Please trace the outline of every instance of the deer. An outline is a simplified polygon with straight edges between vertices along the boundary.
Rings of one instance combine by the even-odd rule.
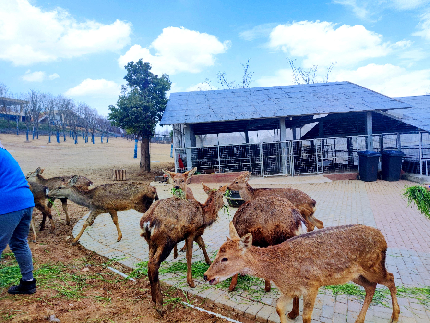
[[[109,213],[116,227],[118,234],[117,243],[122,239],[122,234],[119,225],[117,212],[133,209],[139,212],[144,213],[148,210],[154,200],[158,200],[156,189],[147,184],[136,182],[107,184],[101,185],[91,189],[84,189],[80,186],[76,186],[79,180],[79,176],[74,175],[67,183],[49,191],[49,197],[57,198],[62,197],[69,199],[79,205],[86,207],[90,210],[90,214],[85,221],[81,230],[72,242],[73,245],[77,244],[85,229],[93,224],[98,215],[104,213]]]
[[[323,222],[313,216],[316,209],[316,201],[312,199],[309,195],[297,189],[291,188],[252,188],[248,183],[250,176],[250,172],[244,172],[236,178],[233,181],[228,187],[229,190],[234,190],[238,191],[242,199],[246,201],[249,201],[258,197],[267,196],[276,196],[288,199],[299,211],[305,220],[307,229],[308,232],[313,231],[315,226],[319,229],[323,229]]]
[[[49,190],[56,188],[63,184],[67,183],[73,176],[63,176],[59,177],[45,178],[41,175],[45,170],[39,167],[33,172],[31,172],[26,175],[26,178],[29,183],[37,183],[48,187]],[[88,188],[94,183],[83,176],[79,176],[76,186],[80,186],[83,188]],[[58,196],[62,204],[62,207],[66,215],[66,224],[70,226],[70,220],[67,208],[67,199],[63,196]],[[55,198],[49,198],[47,207],[50,210],[51,208],[54,202]],[[43,213],[43,218],[40,230],[43,230],[45,225],[46,217],[45,213],[41,212]],[[49,215],[51,213],[49,210]]]
[[[180,189],[184,194],[184,198],[188,200],[192,200],[197,201],[194,196],[191,189],[188,186],[191,176],[197,171],[197,167],[194,168],[184,173],[176,173],[164,170],[161,170],[168,176],[170,181],[173,185],[173,189]],[[208,265],[212,264],[207,253],[203,239],[200,235],[195,240],[199,246],[202,250],[205,260]],[[175,245],[174,250],[174,260],[178,257],[177,245]],[[186,243],[181,250],[183,253],[186,249]]]
[[[202,204],[195,200],[188,200],[175,197],[156,201],[142,217],[140,221],[140,226],[142,230],[141,236],[145,238],[149,246],[148,276],[150,281],[152,299],[155,304],[157,311],[162,315],[162,310],[163,298],[161,292],[158,274],[160,265],[169,255],[174,246],[181,241],[185,240],[186,246],[187,272],[187,282],[190,287],[194,288],[195,285],[191,273],[192,245],[194,240],[203,234],[205,229],[213,223],[218,218],[218,212],[224,205],[223,197],[228,186],[224,186],[216,190],[212,190],[202,183],[204,191],[208,194],[207,200]]]
[[[234,275],[239,272],[244,272],[265,279],[272,280],[281,292],[281,297],[277,300],[276,309],[282,323],[287,323],[286,315],[286,306],[293,297],[303,296],[303,323],[310,323],[314,305],[318,290],[322,286],[343,284],[351,280],[355,283],[364,287],[366,293],[363,306],[357,318],[356,323],[363,323],[369,306],[372,300],[377,284],[382,284],[389,288],[391,294],[393,311],[390,322],[398,322],[400,310],[397,300],[395,283],[393,274],[388,272],[385,265],[387,244],[383,235],[379,230],[365,225],[357,224],[326,228],[321,230],[306,233],[289,239],[278,245],[261,248],[252,245],[253,238],[251,232],[240,238],[233,224],[230,221],[229,231],[230,237],[220,248],[212,264],[204,275],[204,279],[213,285]],[[299,315],[298,304],[293,304],[293,310],[287,315],[291,320]]]
[[[240,237],[241,237],[251,232],[253,238],[252,245],[263,248],[279,244],[286,240],[302,233],[302,228],[301,223],[305,224],[303,217],[290,201],[276,196],[269,197],[260,197],[249,201],[241,205],[235,214],[232,221]],[[238,274],[233,276],[229,289],[232,292],[237,284]],[[265,291],[270,293],[271,287],[270,280],[265,280]],[[298,303],[298,297],[293,300]]]
[[[38,230],[43,230],[45,224],[46,218],[49,218],[51,225],[51,232],[55,231],[55,223],[53,220],[50,209],[46,205],[46,201],[49,188],[41,184],[35,182],[33,183],[29,183],[29,187],[34,197],[35,207],[41,212],[43,216],[42,221],[40,225],[40,229]],[[34,220],[32,216],[31,225],[33,231],[34,241],[36,243],[36,233]]]

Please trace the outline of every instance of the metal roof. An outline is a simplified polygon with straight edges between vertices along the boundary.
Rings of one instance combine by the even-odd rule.
[[[4,106],[6,107],[18,105],[24,104],[28,103],[28,101],[16,99],[13,99],[4,97],[0,97],[0,106]]]
[[[397,117],[402,121],[409,124],[426,131],[430,131],[430,95],[424,95],[420,96],[416,96],[402,97],[394,98],[400,101],[405,102],[413,107],[409,109],[403,109],[389,112],[393,117]]]
[[[193,124],[235,121],[301,116],[323,114],[370,111],[409,108],[409,104],[394,99],[355,84],[348,82],[334,82],[330,83],[306,84],[290,86],[264,87],[247,88],[220,90],[171,93],[167,106],[160,124]]]

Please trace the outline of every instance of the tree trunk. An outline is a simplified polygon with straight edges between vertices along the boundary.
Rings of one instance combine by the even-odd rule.
[[[140,169],[145,172],[150,172],[150,149],[149,151],[150,145],[150,137],[146,135],[142,135],[141,151]]]

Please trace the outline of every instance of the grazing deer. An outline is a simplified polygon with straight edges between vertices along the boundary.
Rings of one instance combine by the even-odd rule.
[[[171,183],[175,189],[181,189],[185,194],[185,198],[191,200],[195,200],[194,196],[190,188],[188,187],[189,181],[192,175],[197,171],[197,166],[192,169],[184,173],[177,173],[171,172],[164,170],[162,170],[165,174],[169,176]]]
[[[47,195],[49,190],[47,186],[35,182],[29,183],[29,187],[32,193],[33,193],[35,206],[43,215],[42,221],[40,225],[40,230],[44,230],[46,218],[49,218],[51,225],[51,232],[55,231],[55,224],[52,217],[50,209],[46,206],[45,202],[48,197]],[[36,241],[36,234],[33,217],[31,223],[33,231],[34,237],[34,241]]]
[[[140,223],[142,230],[142,235],[148,243],[149,249],[148,275],[151,285],[151,289],[152,299],[155,304],[158,311],[161,312],[163,300],[158,276],[158,272],[160,265],[169,255],[171,251],[177,243],[184,240],[186,241],[187,274],[187,281],[190,287],[194,287],[191,271],[192,245],[194,240],[204,233],[204,229],[212,224],[218,218],[218,212],[224,204],[223,196],[227,188],[226,185],[217,190],[212,190],[203,184],[203,188],[208,195],[206,202],[202,204],[195,200],[187,200],[174,197],[157,201],[150,208],[142,217]]]
[[[234,190],[238,191],[242,199],[246,201],[249,201],[258,197],[267,196],[276,196],[288,199],[299,211],[302,215],[306,222],[307,232],[313,231],[315,226],[319,229],[323,229],[323,222],[315,218],[313,215],[316,209],[316,201],[311,198],[305,193],[297,189],[289,188],[252,188],[248,183],[250,176],[250,172],[245,172],[236,178],[228,187],[229,190]]]
[[[49,191],[62,185],[67,183],[73,176],[68,176],[54,177],[46,179],[41,174],[45,171],[39,167],[35,171],[27,174],[26,178],[29,183],[37,183],[48,187]],[[80,186],[83,188],[87,188],[93,184],[93,182],[82,176],[79,176],[76,186]],[[58,196],[62,204],[62,207],[66,215],[66,221],[67,225],[70,225],[70,219],[68,214],[67,205],[67,198],[63,196]],[[53,198],[48,200],[48,204],[49,214],[51,214],[50,210],[54,202],[55,198]],[[44,229],[46,218],[45,213],[43,213],[43,218],[40,230]]]
[[[134,182],[124,183],[104,184],[88,190],[75,185],[80,178],[76,175],[71,178],[69,182],[49,192],[49,197],[64,197],[71,200],[75,203],[86,207],[91,211],[80,232],[73,241],[72,244],[76,244],[87,227],[92,225],[99,214],[105,213],[109,213],[118,231],[118,237],[117,241],[121,241],[122,235],[119,226],[117,212],[132,209],[143,213],[147,211],[153,202],[154,199],[158,200],[155,188],[143,183]]]
[[[299,212],[289,200],[273,196],[271,197],[262,197],[254,199],[241,205],[235,214],[232,221],[240,237],[244,236],[249,233],[253,234],[252,245],[263,248],[279,244],[290,238],[301,234],[301,223],[305,223],[305,221]],[[238,273],[233,277],[229,289],[232,292],[237,284]],[[270,280],[265,280],[265,289],[267,293],[271,290]],[[298,297],[295,301],[298,302]]]
[[[347,225],[329,228],[304,234],[287,240],[280,244],[263,248],[252,246],[252,235],[248,233],[240,239],[232,222],[230,222],[230,238],[221,246],[215,259],[203,277],[212,285],[228,278],[239,272],[243,272],[273,281],[280,291],[281,295],[277,302],[276,309],[282,323],[286,323],[286,306],[293,297],[304,296],[303,323],[310,323],[315,300],[318,293],[318,289],[322,286],[343,284],[351,280],[355,283],[364,287],[366,294],[363,306],[355,323],[363,323],[368,308],[372,300],[377,284],[382,284],[388,287],[391,293],[393,310],[390,322],[397,322],[400,311],[396,296],[396,290],[393,274],[386,271],[385,262],[387,245],[383,235],[379,230],[363,225]],[[293,310],[287,315],[293,320],[298,314],[298,308]]]
[[[179,189],[185,193],[184,199],[191,200],[197,201],[194,196],[191,189],[188,186],[191,176],[197,171],[197,166],[192,169],[184,173],[175,173],[164,170],[162,170],[169,178],[175,189]],[[195,240],[199,246],[202,250],[204,255],[205,261],[210,266],[211,262],[207,253],[203,239],[200,235]],[[175,245],[174,250],[174,260],[178,257],[177,245]],[[183,253],[186,249],[186,243],[181,250]]]

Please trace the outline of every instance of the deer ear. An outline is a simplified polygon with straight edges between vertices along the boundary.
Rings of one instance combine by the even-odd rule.
[[[211,188],[202,183],[203,189],[205,192],[205,193],[209,195],[209,193],[213,190]]]
[[[35,171],[36,174],[40,174],[42,171],[42,170],[39,166]]]
[[[219,190],[221,193],[225,193],[228,187],[228,185],[226,185],[221,187],[220,186]]]
[[[184,173],[185,176],[189,178],[190,177],[197,171],[197,167],[194,167],[194,168]]]
[[[231,221],[229,225],[229,230],[230,238],[233,239],[240,239],[240,238],[236,230],[232,221]]]
[[[240,247],[246,249],[252,246],[252,234],[250,233],[248,233],[240,239],[240,244],[239,242]]]
[[[245,182],[249,181],[250,177],[250,172],[245,172],[242,178],[243,181]]]
[[[170,179],[171,178],[175,176],[174,175],[177,173],[174,173],[167,171],[163,169],[164,170],[162,170],[164,174],[168,175]]]

